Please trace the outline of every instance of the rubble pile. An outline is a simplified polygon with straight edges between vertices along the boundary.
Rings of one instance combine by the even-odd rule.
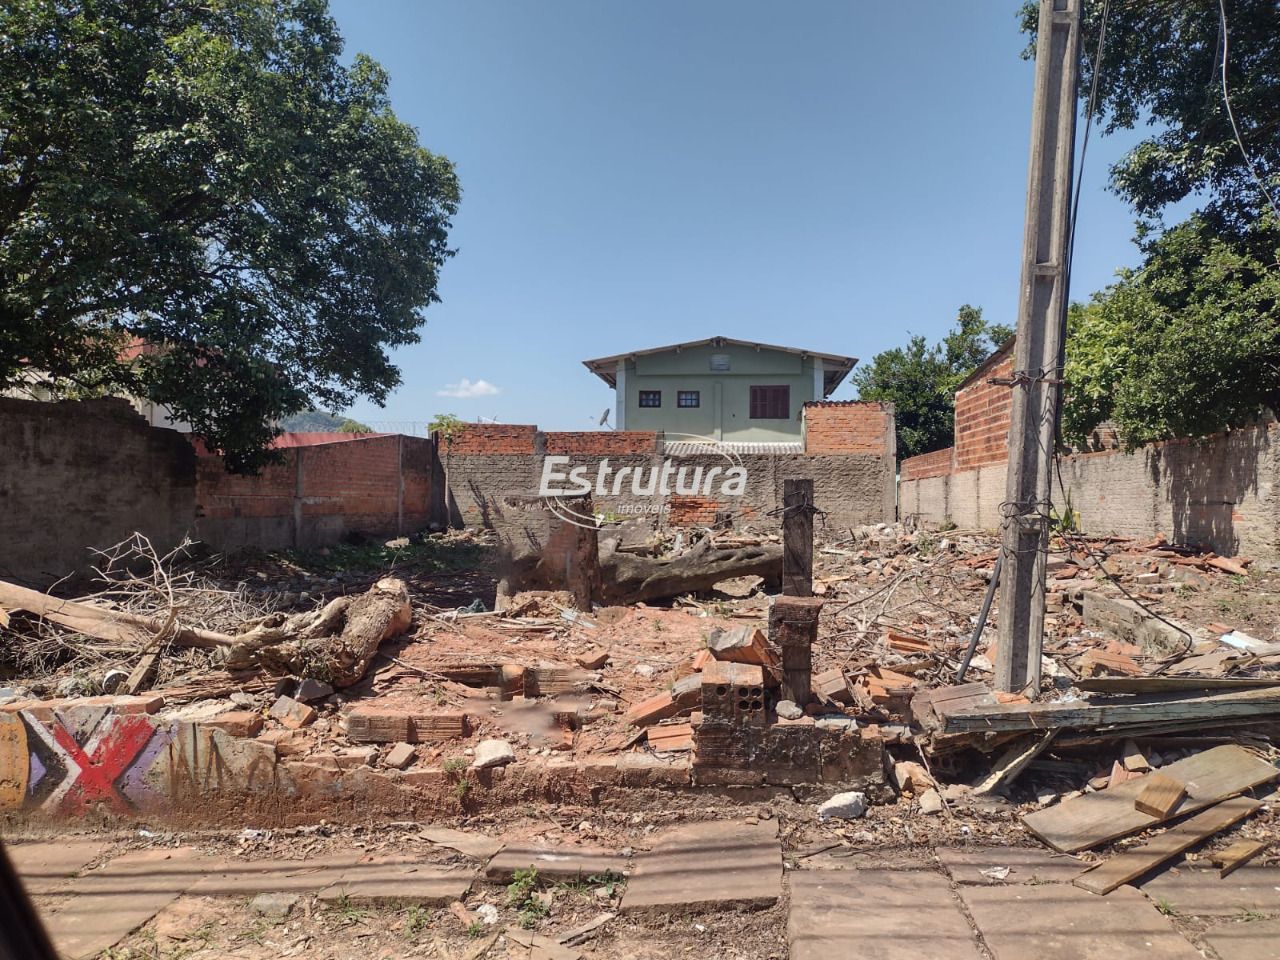
[[[490,777],[511,766],[568,762],[644,772],[645,782],[724,787],[804,787],[824,822],[871,816],[881,802],[917,816],[945,815],[972,803],[1004,804],[1032,834],[1059,850],[1086,850],[1193,813],[1193,832],[1252,815],[1246,803],[1222,804],[1276,778],[1270,736],[1280,713],[1280,659],[1273,580],[1257,565],[1156,541],[1056,536],[1051,550],[1042,690],[1036,698],[1001,693],[991,688],[999,607],[976,623],[998,552],[995,538],[975,531],[928,532],[880,524],[836,536],[820,530],[813,550],[812,597],[774,595],[777,578],[747,572],[663,602],[585,603],[571,588],[512,591],[494,611],[496,560],[418,570],[402,559],[329,578],[303,603],[297,557],[246,560],[253,575],[217,585],[244,619],[239,625],[207,619],[212,582],[200,581],[204,618],[188,619],[181,589],[196,590],[176,559],[153,564],[146,589],[67,601],[0,583],[10,639],[25,642],[33,623],[100,650],[109,661],[66,660],[41,674],[5,680],[0,710],[41,715],[92,701],[74,694],[131,694],[142,703],[116,705],[164,720],[198,721],[228,737],[252,740],[279,757],[338,772],[367,769],[398,777],[451,776],[463,804],[468,770]],[[606,552],[658,562],[699,549],[744,551],[779,542],[749,533],[707,530],[611,539]],[[246,602],[245,580],[278,582],[293,601],[291,612]],[[469,533],[457,545],[471,550],[485,538]],[[118,676],[109,690],[102,669],[107,662]]]

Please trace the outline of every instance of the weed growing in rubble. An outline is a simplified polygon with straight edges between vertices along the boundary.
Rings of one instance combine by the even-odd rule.
[[[367,913],[353,904],[348,895],[344,894],[337,899],[334,908],[334,916],[344,924],[362,922]]]
[[[469,939],[477,939],[484,935],[486,930],[486,926],[484,922],[480,920],[476,920],[469,925],[466,932]]]
[[[443,763],[443,768],[446,773],[452,775],[459,774],[467,768],[468,764],[467,759],[454,757],[447,760]]]
[[[590,895],[595,889],[603,887],[610,899],[615,898],[619,890],[625,883],[625,876],[610,870],[602,874],[595,874],[557,884],[558,887],[567,891],[584,895]]]
[[[518,920],[522,928],[529,929],[536,925],[538,921],[549,915],[549,906],[537,897],[538,871],[531,866],[528,870],[516,870],[507,888],[508,904],[518,912]]]
[[[1155,901],[1155,906],[1159,913],[1166,916],[1173,916],[1175,912],[1173,905],[1167,898],[1157,898]]]
[[[465,777],[461,777],[456,784],[454,789],[455,795],[459,803],[463,803],[470,792],[471,781]]]
[[[429,923],[429,912],[420,905],[409,906],[405,912],[404,934],[412,942],[416,942],[419,936]]]

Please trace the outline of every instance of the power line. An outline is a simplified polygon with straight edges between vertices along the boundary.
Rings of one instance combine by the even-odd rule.
[[[1225,0],[1219,0],[1220,14],[1220,32],[1222,44],[1221,73],[1221,84],[1223,100],[1236,142],[1245,160],[1246,165],[1275,215],[1280,215],[1280,209],[1264,181],[1257,171],[1253,160],[1245,146],[1231,104],[1228,86],[1228,59],[1229,35]]]

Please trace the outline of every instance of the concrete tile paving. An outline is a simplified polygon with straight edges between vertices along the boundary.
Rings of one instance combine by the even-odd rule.
[[[425,906],[441,906],[463,898],[469,890],[474,876],[470,870],[454,869],[401,858],[397,860],[357,864],[345,870],[337,881],[316,894],[320,901],[330,903],[345,899],[355,902],[409,902]]]
[[[635,870],[627,886],[620,908],[622,913],[661,912],[668,913],[695,912],[736,907],[766,907],[776,903],[782,892],[782,853],[775,822],[710,821],[690,824],[665,832],[655,842],[652,849],[637,856]]]
[[[72,880],[65,891],[71,896],[62,907],[42,917],[59,955],[68,960],[86,960],[96,956],[148,921],[160,910],[181,896],[199,877],[206,860],[189,848],[155,849],[125,854],[98,870]]]
[[[206,875],[193,884],[190,889],[191,895],[210,896],[252,896],[263,893],[289,893],[308,894],[315,893],[340,881],[345,871],[359,863],[362,854],[358,851],[309,858],[305,860],[219,860],[208,864]]]
[[[995,960],[1190,960],[1200,960],[1201,955],[1144,896],[1125,886],[1104,897],[1067,884],[1002,886],[960,886],[959,892]]]
[[[1280,960],[1280,919],[1225,923],[1211,928],[1203,936],[1203,941],[1215,951],[1220,960]]]
[[[1054,853],[1041,848],[1015,847],[972,847],[937,848],[936,853],[938,861],[945,867],[956,882],[970,884],[1027,883],[1069,883],[1082,873],[1086,865],[1073,857]],[[1001,876],[1005,868],[1009,868],[1007,875]]]
[[[627,859],[609,850],[574,846],[548,847],[508,846],[494,856],[485,869],[486,879],[503,882],[509,881],[517,870],[537,869],[539,876],[554,880],[571,880],[609,873],[623,876],[629,871]]]
[[[972,931],[945,877],[934,872],[859,869],[794,871],[789,873],[790,899],[788,934],[791,960],[831,960],[848,956],[867,960],[978,960],[980,956]]]
[[[1177,913],[1204,917],[1238,915],[1247,911],[1268,914],[1280,914],[1280,867],[1246,864],[1224,878],[1219,877],[1217,869],[1206,864],[1194,865],[1185,862],[1175,868],[1169,869],[1140,884],[1140,890],[1154,901],[1164,901]]]
[[[37,841],[7,844],[5,849],[30,896],[52,895],[65,891],[69,880],[106,850],[110,843],[100,838],[73,838],[52,841]]]

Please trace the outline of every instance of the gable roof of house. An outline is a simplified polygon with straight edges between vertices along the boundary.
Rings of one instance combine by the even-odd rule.
[[[734,345],[774,351],[819,359],[824,362],[824,396],[829,395],[844,379],[858,362],[857,358],[803,349],[719,336],[640,350],[583,361],[584,365],[611,387],[616,387],[617,362],[635,357],[683,350],[692,347]]]

